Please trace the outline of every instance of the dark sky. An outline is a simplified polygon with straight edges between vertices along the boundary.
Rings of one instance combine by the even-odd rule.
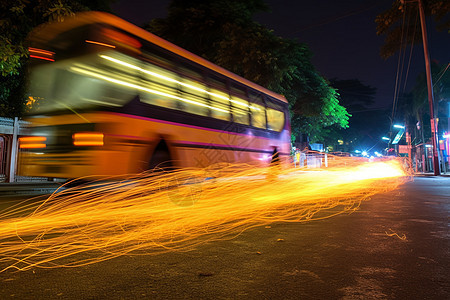
[[[321,74],[326,78],[351,79],[359,79],[363,83],[377,88],[376,107],[391,107],[393,102],[398,62],[398,56],[392,57],[387,60],[382,59],[378,54],[384,38],[376,35],[375,16],[389,8],[393,0],[315,0],[311,1],[293,0],[265,0],[272,11],[258,14],[255,19],[274,31],[277,35],[287,38],[295,39],[308,45],[313,53],[313,63]],[[166,17],[169,0],[121,0],[113,6],[114,12],[121,17],[137,25],[141,25],[153,18],[161,18]],[[432,29],[433,25],[429,19],[428,29],[431,59],[436,60],[442,64],[450,62],[450,39],[448,34],[444,32],[439,33]],[[414,83],[417,74],[425,70],[422,46],[415,46],[413,52],[406,88],[407,92]],[[408,49],[408,56],[404,64],[403,79],[406,72],[409,55]],[[400,87],[403,91],[403,82]]]

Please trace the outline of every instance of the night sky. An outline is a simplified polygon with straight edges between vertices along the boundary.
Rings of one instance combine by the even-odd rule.
[[[379,54],[384,37],[376,36],[375,16],[388,9],[393,0],[343,0],[339,1],[329,0],[302,1],[298,0],[265,0],[271,11],[257,14],[256,20],[271,29],[278,35],[285,38],[295,39],[308,45],[312,51],[314,56],[312,60],[318,71],[326,78],[351,79],[359,79],[363,84],[372,86],[377,88],[376,102],[375,107],[381,107],[388,108],[392,106],[397,72],[398,56],[394,56],[386,60],[382,59]],[[113,6],[113,11],[119,16],[137,25],[141,25],[154,18],[164,18],[167,14],[168,0],[153,1],[147,0],[121,0]],[[428,20],[428,35],[431,59],[443,64],[450,62],[450,38],[446,32],[436,32],[433,28],[432,20]],[[406,92],[411,88],[418,73],[425,71],[422,45],[414,46],[410,70],[408,74]],[[407,60],[402,74],[406,74]],[[402,82],[400,91],[404,91]]]

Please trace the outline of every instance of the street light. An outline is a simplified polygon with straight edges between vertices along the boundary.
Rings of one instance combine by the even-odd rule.
[[[382,137],[382,140],[390,141],[390,138],[386,137]]]
[[[405,129],[405,126],[396,124],[392,126],[395,128],[404,129]]]

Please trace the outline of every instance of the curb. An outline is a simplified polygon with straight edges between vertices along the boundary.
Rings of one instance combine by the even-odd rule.
[[[20,195],[41,194],[45,194],[52,193],[62,185],[59,183],[45,183],[39,182],[41,183],[0,183],[0,197],[9,196]]]

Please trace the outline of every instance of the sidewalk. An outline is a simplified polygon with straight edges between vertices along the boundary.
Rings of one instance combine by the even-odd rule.
[[[434,172],[418,172],[414,173],[414,176],[424,177],[425,176],[435,176],[434,173]],[[442,173],[439,175],[437,176],[450,177],[450,172],[445,172],[447,173]]]
[[[0,197],[16,195],[40,194],[46,194],[54,192],[56,189],[62,185],[62,182],[45,181],[41,181],[37,182],[36,181],[32,182],[22,182],[6,183],[4,182],[0,183]]]

